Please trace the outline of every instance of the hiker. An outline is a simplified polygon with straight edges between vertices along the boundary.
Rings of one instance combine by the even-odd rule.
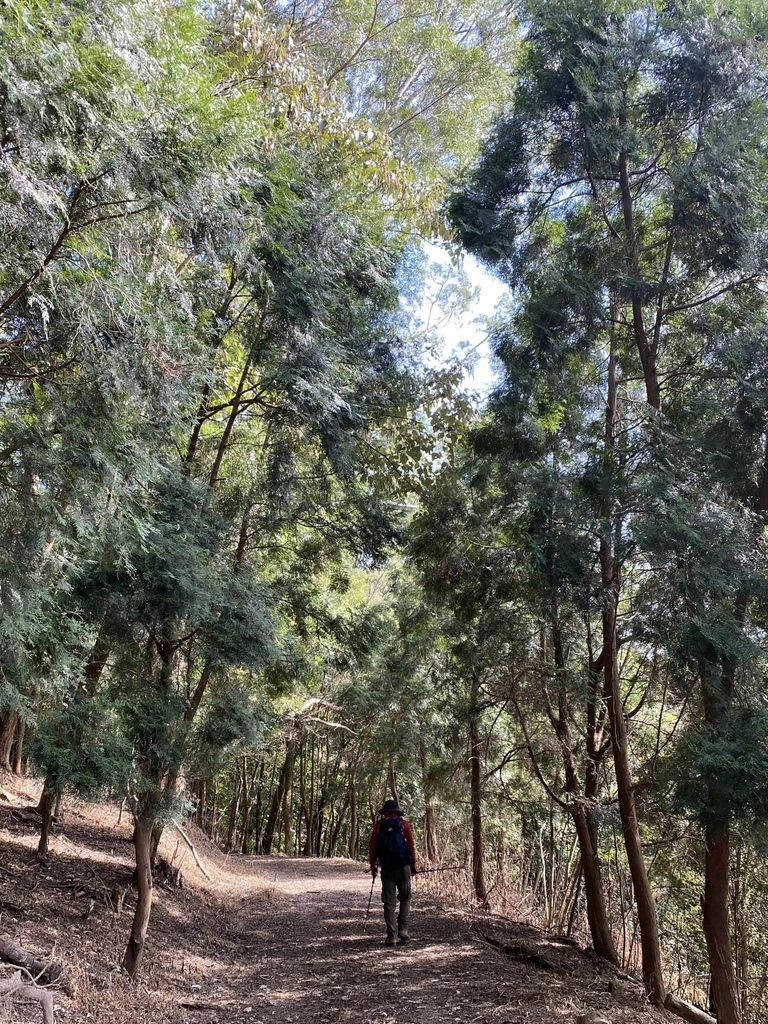
[[[385,945],[395,946],[395,933],[402,944],[409,941],[408,925],[411,891],[411,877],[417,873],[417,859],[411,826],[405,819],[397,801],[392,799],[385,801],[373,829],[369,846],[370,870],[375,880],[378,864],[381,868],[382,896],[385,922],[387,931]],[[399,900],[400,907],[396,917],[396,905]]]

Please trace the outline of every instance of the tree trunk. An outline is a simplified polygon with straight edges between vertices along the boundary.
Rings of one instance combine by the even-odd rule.
[[[327,805],[326,790],[321,790],[315,813],[314,822],[314,834],[315,840],[314,855],[318,857],[322,856],[322,844],[324,832],[325,818],[325,810]]]
[[[593,845],[589,825],[583,804],[575,804],[572,811],[575,824],[580,854],[588,922],[595,951],[599,956],[618,966],[619,959],[614,942],[607,911],[599,861],[597,851]]]
[[[152,820],[137,819],[134,830],[133,839],[136,864],[137,903],[130,936],[122,964],[123,968],[131,979],[135,979],[140,969],[145,947],[151,912],[153,883],[152,879],[151,858]]]
[[[266,822],[259,849],[262,855],[269,855],[271,854],[275,828],[282,801],[282,794],[279,784],[272,796]],[[282,779],[284,764],[280,778]]]
[[[152,829],[152,832],[150,848],[150,863],[153,870],[156,866],[159,846],[165,827],[163,823],[155,823]]]
[[[705,845],[703,925],[709,959],[712,1007],[719,1024],[739,1024],[742,1019],[731,946],[729,911],[730,885],[730,825],[727,816],[721,820],[709,822],[705,830]],[[736,667],[734,660],[727,660],[719,672],[716,667],[716,654],[711,650],[709,659],[703,659],[701,675],[705,720],[718,735],[732,704]],[[737,597],[736,614],[739,621],[743,621],[747,602],[746,594],[742,592]],[[711,806],[717,806],[719,781],[715,778],[710,785],[713,790]]]
[[[95,641],[84,674],[87,692],[92,697],[95,693],[96,687],[102,675],[111,651],[111,644],[102,627]]]
[[[24,720],[19,718],[17,722],[15,734],[11,754],[11,766],[12,770],[17,776],[23,774],[23,749],[26,730],[26,724]]]
[[[63,969],[61,964],[40,959],[17,944],[6,934],[1,934],[0,939],[0,959],[23,968],[42,986],[57,984],[62,975]]]
[[[439,853],[435,812],[432,800],[433,796],[428,775],[428,756],[422,740],[419,745],[419,752],[422,774],[422,785],[425,809],[424,826],[425,855],[428,861],[435,863],[439,861]]]
[[[348,855],[351,860],[356,860],[358,855],[359,833],[357,798],[357,794],[354,777],[350,781],[349,791],[350,821],[348,851]]]
[[[711,976],[711,996],[714,1012],[719,1024],[740,1024],[741,1017],[731,949],[728,900],[729,896],[729,866],[730,842],[728,829],[709,827],[706,831],[705,876],[703,910],[703,919]]]
[[[600,542],[600,560],[603,591],[602,632],[605,681],[604,685],[624,842],[635,894],[640,932],[643,979],[649,999],[656,1006],[663,1007],[666,994],[662,970],[658,918],[644,860],[637,816],[629,754],[628,738],[618,671],[616,620],[620,587],[620,569],[614,550],[614,517],[609,496],[603,515]],[[612,495],[616,429],[618,422],[617,380],[616,357],[612,344],[609,362],[609,382],[607,399],[604,462],[606,494]]]
[[[483,907],[487,906],[488,898],[484,875],[484,851],[482,817],[481,760],[482,755],[477,711],[473,709],[470,718],[470,785],[472,832],[472,860],[473,886],[477,900]]]
[[[209,795],[211,787],[213,791],[213,799],[207,821],[206,833],[213,842],[215,840],[218,823],[218,780],[215,776],[209,780],[211,784],[208,790]]]
[[[563,647],[558,607],[554,606],[551,611],[552,643],[557,683],[557,714],[551,706],[546,685],[542,683],[551,720],[559,742],[565,777],[565,789],[570,798],[569,808],[575,824],[585,890],[587,916],[594,949],[599,956],[616,965],[620,962],[613,939],[606,906],[598,854],[596,829],[587,812],[587,801],[580,798],[580,785],[574,760],[570,705],[567,688],[565,655]],[[587,734],[594,735],[594,724],[590,721],[588,708]],[[592,788],[592,780],[585,780],[585,793]]]
[[[195,809],[195,822],[198,828],[203,830],[206,795],[206,782],[203,778],[197,780],[197,801]]]
[[[293,741],[287,741],[285,758],[271,804],[260,849],[262,854],[270,855],[278,820],[283,810],[283,798],[291,772],[295,750],[295,745]]]
[[[336,855],[336,851],[349,808],[350,802],[349,790],[342,805],[336,821],[330,833],[328,845],[328,850],[327,855],[332,858]]]
[[[242,807],[241,836],[241,853],[246,856],[249,851],[249,844],[251,820],[252,798],[253,787],[256,783],[256,773],[259,772],[258,792],[263,784],[264,764],[264,759],[259,759],[258,766],[254,771],[249,784],[247,773],[247,758],[243,757],[243,787],[244,795]]]
[[[391,798],[399,803],[399,799],[397,791],[396,780],[393,757],[394,756],[390,755],[388,769],[388,786]]]
[[[234,839],[237,816],[241,794],[241,788],[242,784],[237,764],[237,780],[234,794],[230,805],[226,844],[226,851],[231,852],[233,848]]]
[[[308,857],[312,855],[313,847],[313,831],[314,813],[315,787],[315,737],[312,733],[310,748],[309,761],[310,759],[310,776],[309,795],[308,799],[304,804],[304,811],[306,818],[306,833],[302,856]]]
[[[48,853],[48,847],[55,800],[56,796],[55,792],[49,788],[46,780],[43,786],[43,790],[38,805],[38,810],[41,816],[41,826],[40,837],[37,851],[39,858],[45,858]]]
[[[283,792],[282,811],[284,842],[284,851],[286,856],[290,857],[294,856],[293,840],[292,817],[293,791],[293,780],[295,755],[294,748],[292,747],[285,787]]]
[[[15,736],[18,717],[14,712],[6,711],[2,718],[0,725],[0,768],[12,771],[10,756]]]
[[[747,888],[748,866],[744,862],[743,844],[739,842],[736,852],[736,862],[733,873],[733,916],[735,959],[738,991],[740,995],[740,1009],[743,1020],[751,1020],[751,997],[754,987],[750,982],[749,923],[747,917]]]
[[[740,1024],[742,1014],[732,952],[729,913],[730,883],[730,822],[724,814],[721,819],[709,822],[705,830],[705,845],[703,927],[706,940],[710,970],[712,1008],[719,1024]],[[720,670],[716,668],[717,653],[710,649],[701,664],[701,678],[705,720],[717,736],[720,732],[732,706],[737,665],[733,658],[723,658]],[[735,601],[735,616],[738,622],[743,622],[746,614],[748,599],[746,591],[740,590]],[[711,796],[710,807],[718,806],[720,781],[715,777],[710,784]],[[756,503],[756,511],[764,512],[759,499]]]
[[[657,410],[661,410],[661,394],[656,364],[656,339],[649,341],[643,313],[642,300],[637,292],[632,297],[632,327],[635,343],[641,363],[648,405]],[[625,228],[625,248],[627,261],[636,290],[640,288],[643,277],[640,265],[639,248],[634,216],[634,207],[630,181],[630,172],[627,151],[622,151],[619,155],[619,184]],[[626,117],[624,112],[623,116],[624,122]]]
[[[264,786],[264,778],[265,758],[259,758],[259,780],[257,785],[255,770],[251,778],[251,794],[253,794],[253,786],[256,785],[256,799],[252,806],[253,795],[247,801],[243,810],[243,854],[248,853],[250,842],[250,835],[252,828],[258,837],[261,824],[261,792]],[[245,773],[245,761],[242,769]]]

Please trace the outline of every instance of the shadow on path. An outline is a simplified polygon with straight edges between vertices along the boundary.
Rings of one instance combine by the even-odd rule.
[[[664,1019],[644,1007],[640,988],[628,982],[607,991],[612,972],[595,958],[526,926],[496,920],[485,926],[520,951],[515,955],[506,954],[487,944],[463,915],[446,912],[422,902],[415,879],[411,926],[412,942],[392,949],[383,946],[384,930],[378,879],[366,933],[362,932],[371,881],[360,866],[349,862],[250,857],[259,885],[239,897],[233,893],[227,928],[241,940],[241,952],[225,984],[222,978],[201,980],[195,1020],[288,1024],[462,1024],[573,1021],[586,1010],[601,1010],[611,1021],[637,1024]]]

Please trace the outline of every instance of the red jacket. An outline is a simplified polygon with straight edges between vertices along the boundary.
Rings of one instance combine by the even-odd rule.
[[[375,822],[371,836],[369,847],[369,860],[372,873],[376,869],[377,859],[377,851],[380,819]],[[417,860],[415,847],[412,830],[408,821],[403,818],[403,832],[409,847],[411,858],[411,868],[413,873],[416,873],[416,868]],[[400,816],[395,814],[385,815],[385,818],[396,818]]]

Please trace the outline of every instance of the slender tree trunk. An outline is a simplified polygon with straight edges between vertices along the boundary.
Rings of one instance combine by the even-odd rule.
[[[749,1020],[751,1012],[749,926],[746,917],[746,883],[747,867],[744,863],[743,844],[739,842],[736,852],[736,863],[734,869],[733,904],[734,938],[738,990],[740,995],[740,1011],[744,1020]]]
[[[286,856],[290,857],[294,856],[293,841],[292,816],[293,792],[293,783],[295,752],[295,746],[292,746],[289,762],[288,773],[283,794],[283,804],[282,808],[284,843],[284,851]]]
[[[719,1024],[740,1024],[741,1017],[731,949],[728,899],[730,842],[728,830],[722,831],[708,827],[706,835],[705,876],[703,914],[705,934],[711,973],[711,988],[713,1009]]]
[[[259,768],[255,768],[249,783],[248,774],[247,757],[244,755],[242,763],[242,780],[243,794],[241,820],[240,850],[243,855],[247,855],[249,848],[249,830],[251,814],[251,806],[253,786],[256,782],[256,774]],[[263,774],[263,758],[260,761],[262,776]]]
[[[271,761],[269,775],[270,775],[269,782],[265,790],[263,787],[259,792],[257,798],[257,805],[256,812],[258,821],[258,825],[255,836],[255,848],[260,854],[262,851],[262,845],[266,828],[266,823],[269,813],[267,806],[271,809],[271,803],[270,794],[274,794],[274,788],[276,784],[277,764],[277,754]]]
[[[86,686],[89,696],[93,696],[108,660],[111,650],[111,642],[102,627],[94,643],[89,660],[84,673]]]
[[[581,893],[581,887],[583,880],[583,869],[580,863],[578,877],[574,895],[571,906],[567,924],[566,932],[567,938],[572,936]]]
[[[37,851],[39,858],[45,858],[48,853],[48,848],[51,826],[56,795],[54,791],[49,788],[46,780],[44,784],[38,807],[41,818],[41,826],[40,837]]]
[[[595,953],[612,963],[618,965],[619,959],[615,946],[608,916],[597,850],[593,846],[589,826],[583,804],[575,804],[572,811],[578,840],[586,903],[587,917]]]
[[[614,549],[614,521],[609,497],[604,510],[600,541],[600,560],[603,591],[602,632],[605,680],[604,685],[624,842],[635,894],[640,931],[643,979],[649,999],[656,1006],[663,1006],[666,993],[662,970],[658,918],[644,859],[636,809],[627,731],[619,680],[616,621],[620,587],[620,568]],[[616,357],[612,345],[610,354],[608,396],[606,410],[605,453],[606,494],[612,495],[616,430],[618,421],[617,372]]]
[[[136,819],[133,837],[136,865],[137,903],[130,936],[122,964],[123,968],[131,979],[135,979],[140,969],[145,947],[151,912],[153,887],[151,861],[152,819]]]
[[[17,776],[23,774],[23,754],[24,742],[26,731],[26,723],[23,719],[19,718],[17,722],[15,734],[11,754],[11,766],[12,770]]]
[[[286,752],[277,787],[274,792],[263,836],[261,842],[261,853],[268,856],[271,852],[276,827],[283,810],[283,800],[291,771],[295,748],[293,741],[287,741],[286,746]]]
[[[272,847],[274,840],[274,834],[277,821],[281,809],[282,801],[282,793],[278,783],[278,787],[273,792],[260,844],[260,853],[263,855],[270,855],[272,851]],[[283,769],[281,769],[280,779],[282,779]]]
[[[428,758],[424,742],[420,741],[419,752],[422,774],[422,786],[425,806],[424,829],[425,852],[427,860],[434,863],[439,862],[439,853],[435,812],[433,804],[433,796],[428,774]]]
[[[314,811],[315,795],[315,748],[316,746],[314,734],[312,734],[310,746],[309,761],[310,759],[310,775],[309,796],[305,811],[306,815],[306,833],[305,842],[302,855],[307,857],[311,856],[314,848],[314,823],[315,815]]]
[[[197,801],[195,809],[195,823],[202,831],[204,823],[205,795],[206,784],[204,779],[201,778],[197,780]]]
[[[333,827],[330,831],[327,851],[327,855],[330,859],[335,856],[342,828],[344,824],[349,807],[349,791],[342,806]]]
[[[348,851],[348,855],[351,860],[356,860],[358,855],[359,830],[357,800],[357,794],[354,776],[350,779],[349,792],[350,819]]]
[[[399,799],[397,791],[395,771],[393,757],[390,753],[388,769],[388,786],[391,798],[399,803]]]
[[[259,782],[254,803],[252,827],[252,833],[254,837],[254,841],[253,848],[256,853],[260,848],[262,827],[263,811],[264,776],[266,769],[266,758],[262,759],[259,777]]]
[[[325,812],[327,804],[326,791],[322,789],[317,803],[314,828],[315,828],[315,842],[314,855],[318,857],[322,856],[322,845],[324,833],[325,819]]]
[[[707,824],[705,831],[705,874],[703,919],[711,976],[711,1001],[719,1024],[740,1024],[743,1012],[740,1003],[732,951],[729,911],[730,867],[730,823],[727,818]],[[732,706],[737,666],[735,658],[725,658],[718,673],[715,668],[717,659],[714,651],[709,651],[707,658],[703,660],[701,673],[705,720],[718,735]],[[761,524],[765,523],[768,512],[768,438],[766,438],[761,476],[752,504]],[[747,591],[741,588],[734,601],[734,619],[743,624],[747,613],[749,597]],[[714,792],[711,804],[716,805],[719,796]]]
[[[219,795],[218,780],[215,775],[209,780],[211,784],[208,790],[209,794],[212,788],[213,793],[213,799],[210,813],[208,817],[207,834],[212,841],[216,841],[219,816],[219,805],[218,801]]]
[[[16,731],[18,717],[14,712],[7,711],[3,716],[0,726],[0,767],[9,771],[13,770],[12,769],[10,757]]]
[[[237,771],[237,778],[235,790],[232,800],[230,804],[228,825],[227,830],[226,848],[227,852],[231,852],[233,848],[237,817],[241,795],[241,788],[242,784],[239,772],[239,766],[236,765]]]
[[[648,405],[657,410],[661,410],[661,394],[656,363],[656,339],[649,340],[644,320],[642,301],[638,293],[632,296],[632,326],[635,343],[641,363],[646,391],[646,398]],[[634,215],[634,206],[630,182],[630,171],[627,151],[622,151],[619,155],[619,183],[625,231],[625,246],[627,262],[635,283],[635,289],[639,288],[643,277],[640,265],[639,246]]]
[[[566,679],[566,666],[558,609],[555,605],[550,613],[552,629],[552,645],[557,684],[557,713],[551,705],[546,685],[542,682],[550,718],[559,742],[565,777],[565,789],[570,798],[569,808],[575,825],[583,875],[588,922],[595,952],[603,958],[618,966],[619,959],[614,943],[606,906],[596,839],[596,829],[590,828],[586,801],[580,797],[580,786],[574,761],[571,722],[571,712]],[[588,716],[588,729],[592,728]]]
[[[111,650],[111,645],[102,626],[95,641],[87,664],[84,671],[85,690],[88,697],[93,697],[100,679],[106,666]],[[38,808],[43,822],[38,850],[39,856],[45,856],[47,852],[50,826],[53,808],[48,809],[48,820],[46,826],[44,810],[47,793],[56,794],[57,807],[62,801],[62,791],[58,780],[46,778]]]
[[[703,914],[703,927],[706,939],[710,971],[712,1006],[719,1024],[740,1024],[741,1016],[731,945],[729,910],[730,886],[730,829],[728,819],[709,822],[705,830],[705,860]],[[728,665],[719,673],[713,661],[703,664],[701,672],[705,721],[718,733],[732,703],[736,664]],[[742,619],[746,604],[746,596],[742,595],[737,601],[737,609]],[[717,806],[720,796],[713,791],[711,805]],[[716,790],[718,783],[716,779],[711,785]]]
[[[481,783],[482,769],[482,752],[479,734],[479,718],[477,710],[477,696],[474,692],[472,702],[473,706],[470,715],[470,791],[472,834],[472,854],[473,886],[477,900],[483,907],[487,907],[488,897],[484,875],[484,851],[482,809],[482,787]],[[473,680],[473,691],[478,687]]]

